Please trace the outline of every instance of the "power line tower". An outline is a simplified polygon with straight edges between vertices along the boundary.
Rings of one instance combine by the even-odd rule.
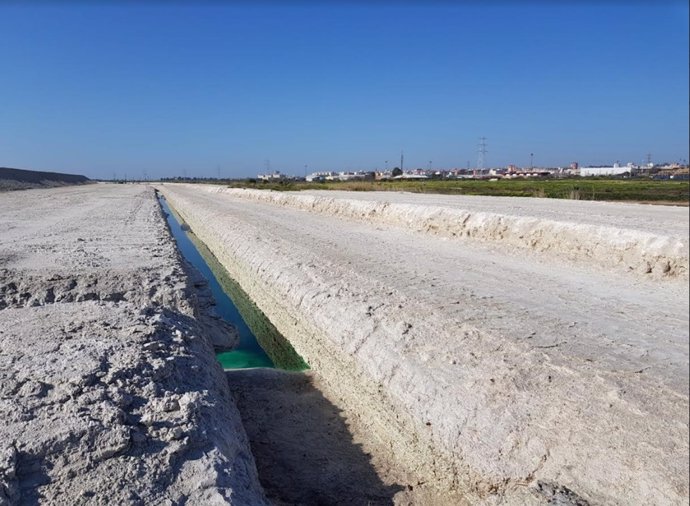
[[[485,158],[488,151],[487,152],[486,145],[487,147],[486,141],[486,137],[480,137],[480,141],[478,145],[478,160],[477,167],[480,171],[484,169]]]
[[[651,153],[648,153],[646,156],[647,162],[647,166],[650,167],[652,166],[652,162],[651,161],[652,157]]]

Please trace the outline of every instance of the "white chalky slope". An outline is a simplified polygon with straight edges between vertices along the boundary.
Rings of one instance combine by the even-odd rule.
[[[502,245],[500,236],[473,239],[480,231],[463,237],[430,234],[366,216],[344,216],[338,211],[353,204],[331,201],[334,212],[282,203],[280,198],[251,196],[207,186],[161,185],[167,199],[328,385],[329,394],[347,413],[358,414],[380,440],[424,482],[434,482],[439,489],[463,490],[473,502],[520,504],[553,500],[561,504],[679,504],[688,498],[688,288],[680,268],[653,276],[625,275],[616,265],[572,261],[565,248],[560,252]],[[666,231],[661,220],[656,236],[667,238],[679,266],[687,265],[687,238],[679,237],[672,224]],[[651,231],[629,227],[621,233],[642,238]],[[618,230],[618,224],[600,218],[593,225]],[[412,217],[426,213],[407,202]],[[556,213],[560,202],[543,203]],[[581,205],[586,217],[597,208]],[[571,207],[569,222],[578,221]],[[650,206],[650,213],[665,214]]]

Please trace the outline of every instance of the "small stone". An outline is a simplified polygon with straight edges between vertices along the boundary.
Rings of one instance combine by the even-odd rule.
[[[163,410],[166,412],[178,411],[180,408],[179,402],[175,399],[169,399],[163,402]]]
[[[183,433],[183,430],[179,427],[172,427],[168,432],[168,438],[171,440],[178,440],[182,437]]]
[[[160,350],[161,346],[160,342],[156,341],[150,341],[152,342],[145,343],[141,348],[145,351],[155,351]]]

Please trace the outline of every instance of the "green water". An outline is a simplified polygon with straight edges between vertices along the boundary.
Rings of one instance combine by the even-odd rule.
[[[182,220],[168,205],[164,198],[159,198],[161,205],[167,215],[167,221],[181,253],[207,280],[216,303],[216,313],[235,327],[239,335],[239,345],[232,351],[221,352],[216,354],[217,359],[225,369],[234,369],[260,367],[272,367],[294,371],[305,370],[309,367],[288,342],[234,280],[207,247],[188,228],[181,225]]]
[[[191,239],[211,270],[216,279],[239,312],[243,321],[247,326],[263,351],[268,355],[277,368],[296,371],[308,369],[308,365],[304,361],[296,352],[290,343],[282,335],[234,280],[207,247],[195,236],[191,234]],[[219,360],[223,363],[225,353],[218,354]],[[238,352],[225,352],[232,354]]]

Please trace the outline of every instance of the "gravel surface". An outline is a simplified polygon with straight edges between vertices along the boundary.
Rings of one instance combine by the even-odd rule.
[[[688,499],[688,288],[682,266],[687,264],[687,232],[681,235],[676,209],[609,204],[612,214],[625,216],[628,208],[659,217],[659,229],[653,232],[665,242],[654,254],[676,255],[676,271],[627,276],[616,262],[572,261],[566,246],[558,251],[505,244],[505,235],[447,235],[345,212],[353,199],[316,206],[310,213],[300,204],[206,186],[161,185],[166,198],[312,367],[325,396],[350,418],[365,447],[383,451],[409,471],[406,484],[465,494],[471,503],[638,504],[677,504]],[[550,215],[567,215],[571,224],[620,229],[618,220],[604,219],[597,203],[574,202],[552,201],[539,200],[540,212],[524,207],[522,212],[537,226]],[[405,202],[408,224],[432,207],[447,207],[450,198],[424,195],[425,204]],[[630,218],[621,232],[644,241],[652,231]],[[494,212],[507,213],[498,198]],[[418,198],[388,194],[376,198]],[[580,224],[575,213],[578,205],[583,216]],[[631,244],[640,251],[650,246]]]
[[[142,185],[98,185],[8,193],[0,196],[0,496],[0,504],[265,504],[243,427],[220,366],[215,362],[213,345],[227,348],[237,341],[236,333],[211,315],[209,292],[197,274],[182,262],[170,237],[153,189]]]

